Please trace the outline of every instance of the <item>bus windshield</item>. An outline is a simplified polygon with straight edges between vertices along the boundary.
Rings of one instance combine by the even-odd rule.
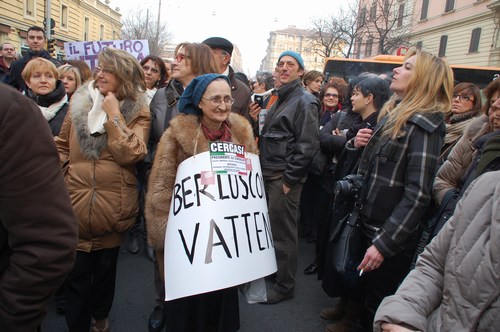
[[[378,75],[385,74],[392,76],[392,70],[396,67],[401,66],[404,56],[380,55],[372,59],[357,59],[339,58],[333,57],[326,60],[324,71],[326,81],[331,77],[338,77],[342,78],[347,82],[364,72],[374,73]],[[500,76],[500,68],[494,67],[481,67],[473,66],[451,65],[453,70],[455,83],[466,82],[476,84],[479,88],[484,88],[493,80]]]

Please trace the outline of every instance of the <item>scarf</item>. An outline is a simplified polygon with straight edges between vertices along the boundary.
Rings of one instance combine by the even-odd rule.
[[[63,106],[67,103],[68,99],[66,95],[64,95],[63,98],[47,107],[45,107],[38,105],[43,115],[47,121],[51,121],[56,115]]]
[[[231,139],[231,132],[229,128],[227,120],[222,123],[222,124],[221,128],[217,130],[212,130],[207,127],[202,123],[201,122],[201,127],[204,134],[208,139],[210,141],[218,141],[229,142]]]
[[[157,91],[157,88],[153,88],[151,89],[147,89],[146,91],[148,106],[150,103]]]
[[[107,120],[107,116],[106,112],[102,108],[102,104],[104,97],[97,88],[94,88],[94,80],[88,86],[89,95],[93,103],[92,107],[88,114],[88,125],[91,135],[100,134],[104,134],[105,132],[104,124]]]
[[[453,143],[459,140],[461,136],[462,136],[466,128],[473,120],[473,118],[472,117],[467,119],[460,122],[450,123],[451,124],[446,124],[446,133],[444,141],[444,145]]]
[[[92,107],[88,114],[88,125],[90,132],[91,136],[97,136],[106,132],[104,127],[104,123],[108,121],[108,117],[106,113],[102,108],[102,103],[105,97],[101,94],[98,88],[94,88],[94,81],[91,81],[88,85],[88,89],[89,95],[93,103]],[[119,101],[120,109],[124,101]]]

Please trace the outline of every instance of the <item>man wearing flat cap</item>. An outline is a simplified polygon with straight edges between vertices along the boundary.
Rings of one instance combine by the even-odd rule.
[[[235,101],[231,108],[231,111],[240,114],[249,120],[251,124],[253,124],[249,114],[249,106],[251,102],[251,92],[249,87],[235,77],[233,68],[230,65],[233,48],[233,44],[226,39],[221,37],[212,37],[203,41],[202,44],[208,45],[212,50],[215,59],[219,66],[220,72],[218,73],[228,76],[231,85],[232,97]]]
[[[268,204],[269,216],[275,249],[278,268],[274,286],[267,293],[267,304],[273,304],[292,299],[294,295],[295,279],[298,255],[298,234],[297,227],[300,197],[307,173],[314,156],[319,150],[319,122],[318,115],[321,109],[319,101],[315,96],[305,91],[301,82],[301,77],[304,72],[304,63],[300,54],[292,51],[285,51],[280,55],[277,66],[278,70],[278,78],[282,86],[277,90],[278,99],[271,107],[267,115],[259,140],[260,158]]]

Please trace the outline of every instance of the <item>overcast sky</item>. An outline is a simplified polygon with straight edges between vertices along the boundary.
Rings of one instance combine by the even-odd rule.
[[[338,0],[292,1],[286,3],[267,0],[252,0],[248,1],[228,0],[161,0],[161,20],[167,24],[167,30],[173,34],[173,40],[175,44],[182,42],[200,42],[209,37],[218,36],[228,39],[240,49],[243,59],[243,70],[252,77],[258,69],[265,54],[270,31],[284,29],[293,24],[298,28],[309,28],[312,19],[322,17],[329,16],[338,9],[338,4],[347,2]],[[156,24],[159,0],[141,0],[137,1],[123,0],[111,0],[110,7],[114,9],[118,6],[124,18],[132,10],[136,10],[139,3],[144,10],[149,8],[154,14],[154,21],[150,24]]]

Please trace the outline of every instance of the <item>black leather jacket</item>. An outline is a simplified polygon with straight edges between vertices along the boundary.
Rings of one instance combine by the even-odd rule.
[[[319,100],[311,94],[305,91],[300,80],[296,80],[281,87],[278,91],[279,100],[271,108],[267,116],[259,141],[261,167],[264,176],[277,177],[282,175],[284,183],[291,187],[305,177],[315,154],[319,151],[319,122],[318,115],[321,108]]]

